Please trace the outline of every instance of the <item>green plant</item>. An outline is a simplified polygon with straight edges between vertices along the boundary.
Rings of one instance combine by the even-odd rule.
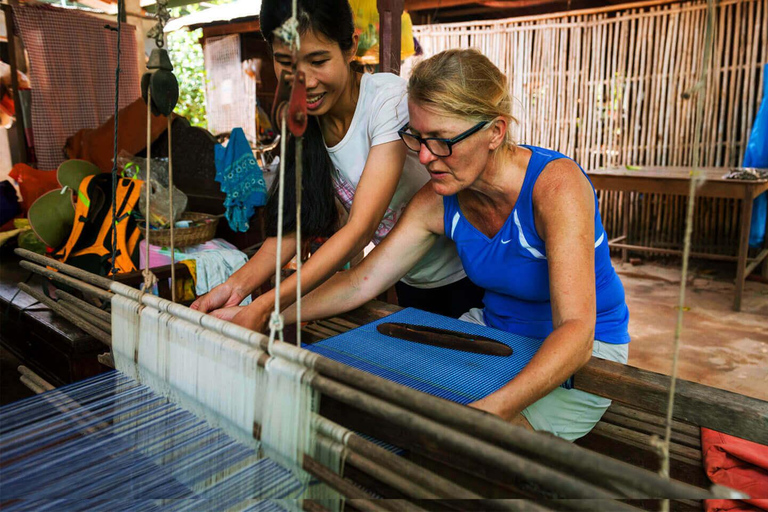
[[[191,31],[183,29],[169,34],[167,38],[167,47],[174,67],[174,71],[179,83],[179,100],[175,109],[176,113],[187,118],[192,125],[207,128],[207,121],[205,101],[206,73],[202,48],[198,40],[202,35],[202,29]]]

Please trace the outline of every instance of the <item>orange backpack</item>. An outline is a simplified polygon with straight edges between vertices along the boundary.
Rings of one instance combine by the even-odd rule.
[[[78,197],[75,209],[75,219],[72,231],[65,245],[54,254],[55,258],[61,261],[102,276],[110,275],[112,268],[113,227],[117,235],[117,247],[115,258],[116,273],[137,271],[139,233],[137,222],[130,214],[140,198],[142,181],[126,178],[118,178],[115,200],[117,208],[113,218],[112,191],[112,175],[107,173],[84,177],[77,192]]]

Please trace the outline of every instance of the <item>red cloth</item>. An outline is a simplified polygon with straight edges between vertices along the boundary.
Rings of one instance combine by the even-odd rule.
[[[749,495],[752,499],[742,501],[728,500],[706,500],[705,505],[707,512],[731,511],[768,511],[768,447],[702,427],[702,447],[705,470],[711,481],[743,492]]]
[[[22,197],[21,206],[23,215],[26,215],[30,206],[41,196],[50,191],[61,188],[61,185],[58,183],[56,171],[45,171],[36,169],[26,164],[21,163],[14,165],[9,174],[9,176],[18,183],[20,192]]]
[[[65,159],[63,149],[67,138],[82,128],[95,128],[114,114],[115,77],[117,32],[106,29],[105,24],[116,28],[116,22],[109,22],[75,10],[58,8],[43,4],[13,6],[13,14],[19,34],[29,55],[32,90],[32,127],[34,134],[36,157],[41,168],[56,169]],[[120,107],[124,107],[140,96],[135,26],[123,24],[121,38]]]

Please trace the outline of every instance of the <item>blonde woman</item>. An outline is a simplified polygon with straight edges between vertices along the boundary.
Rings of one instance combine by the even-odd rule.
[[[544,341],[535,355],[519,375],[496,392],[470,405],[530,429],[549,431],[571,441],[588,433],[611,402],[580,391],[558,387],[594,356],[626,363],[628,352],[628,314],[623,287],[612,266],[593,187],[580,166],[562,154],[541,148],[511,143],[511,100],[504,75],[485,56],[474,50],[448,50],[422,62],[414,70],[408,84],[410,121],[398,132],[409,150],[417,153],[432,180],[416,194],[392,232],[359,266],[335,276],[302,300],[302,320],[320,318],[358,307],[397,281],[443,234],[454,241],[469,279],[485,290],[484,309],[471,309],[461,319]],[[287,322],[295,321],[293,308],[287,310]]]

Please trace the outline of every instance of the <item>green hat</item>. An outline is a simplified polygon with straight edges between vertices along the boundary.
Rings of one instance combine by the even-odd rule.
[[[60,189],[51,191],[38,198],[30,207],[28,213],[28,218],[31,226],[36,235],[49,247],[57,248],[69,237],[74,223],[75,213],[70,194],[62,194]]]
[[[62,187],[69,187],[73,192],[77,191],[82,180],[87,176],[96,175],[101,173],[101,169],[93,163],[84,160],[72,159],[64,162],[57,168],[57,178]]]

